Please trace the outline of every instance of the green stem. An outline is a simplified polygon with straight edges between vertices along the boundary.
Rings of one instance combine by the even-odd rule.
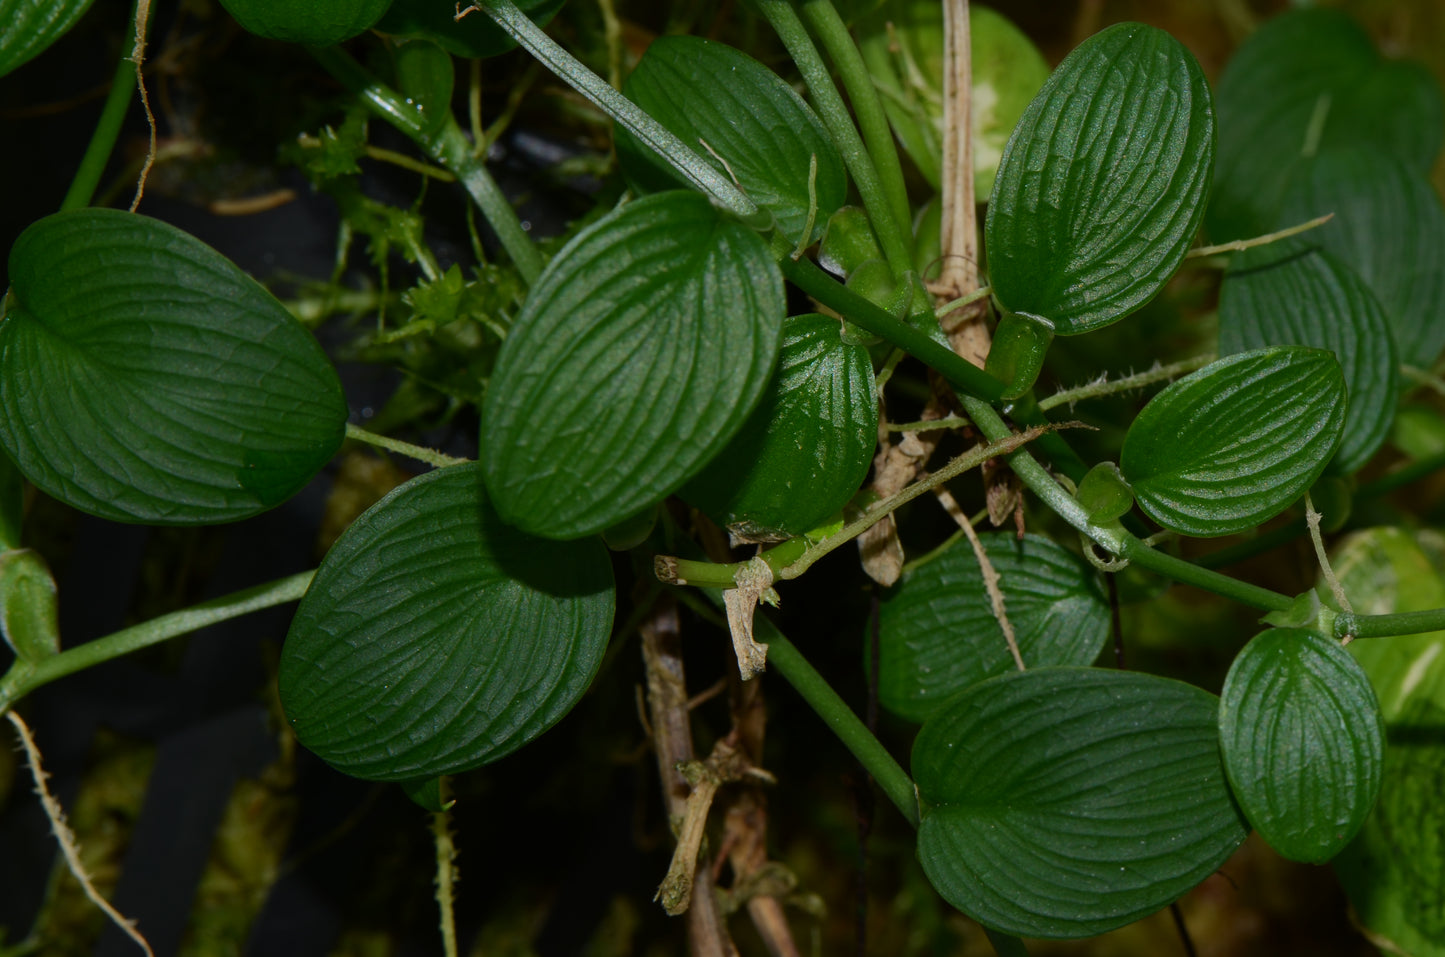
[[[803,19],[822,43],[833,63],[848,95],[870,157],[880,180],[882,190],[896,224],[906,227],[911,221],[912,214],[899,158],[891,128],[880,97],[862,55],[831,0],[804,0],[802,7]],[[906,229],[902,237],[906,245],[912,234]]]
[[[112,153],[136,87],[135,40],[129,55],[119,59],[102,112],[76,173],[60,207],[62,211],[84,208],[90,204]],[[130,22],[135,22],[135,9],[133,5]]]
[[[1413,635],[1445,630],[1445,607],[1422,611],[1380,615],[1356,615],[1341,613],[1336,617],[1334,631],[1336,637],[1342,639],[1350,634],[1357,638],[1380,638]]]
[[[985,933],[995,950],[997,957],[1028,957],[1028,952],[1023,942],[1018,938],[984,927]]]
[[[21,698],[40,687],[58,679],[104,662],[220,622],[299,599],[305,594],[315,574],[312,570],[232,593],[113,633],[33,664],[17,662],[0,680],[0,714],[6,712]]]
[[[430,449],[370,432],[347,422],[345,437],[394,452],[425,463],[437,468],[441,468],[468,463],[469,459],[455,457]]]
[[[1355,495],[1356,499],[1366,499],[1380,497],[1399,488],[1412,483],[1445,468],[1445,451],[1409,463],[1382,477],[1360,486]]]
[[[757,7],[773,27],[802,75],[817,111],[839,151],[858,190],[890,267],[898,278],[913,269],[912,257],[904,239],[909,223],[905,196],[903,219],[899,219],[874,162],[820,54],[789,0],[758,0]]]
[[[472,144],[450,114],[439,119],[424,116],[416,106],[383,83],[338,47],[312,48],[308,51],[325,69],[361,99],[373,112],[410,138],[424,153],[453,173],[475,201],[526,283],[534,284],[542,269],[542,257],[482,160],[474,155]]]
[[[1303,518],[1298,518],[1276,528],[1260,533],[1245,541],[1212,551],[1193,560],[1201,567],[1213,569],[1225,567],[1277,548],[1297,538],[1306,532],[1306,524]]]
[[[678,138],[561,47],[509,0],[481,0],[479,8],[539,62],[668,162],[693,185],[755,228],[766,229],[771,222],[771,215],[757,207],[740,189]]]
[[[923,332],[894,317],[867,299],[838,282],[808,259],[792,260],[786,240],[774,237],[773,252],[787,278],[810,296],[874,335],[884,338],[934,369],[956,388],[969,395],[991,400],[999,399],[1005,390],[1005,385]]]
[[[920,811],[915,783],[843,700],[791,642],[786,639],[763,614],[754,617],[754,633],[757,640],[767,645],[769,665],[782,675],[824,721],[877,782],[884,793],[915,828],[920,824]]]

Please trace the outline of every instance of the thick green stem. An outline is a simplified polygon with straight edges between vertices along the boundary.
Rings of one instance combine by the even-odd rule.
[[[905,227],[902,240],[910,246],[911,235],[905,228],[911,223],[912,215],[898,152],[883,104],[863,57],[831,0],[803,0],[802,17],[822,43],[834,65],[847,93],[864,140],[895,222]]]
[[[885,794],[915,828],[920,824],[920,813],[916,788],[911,778],[849,707],[792,643],[785,638],[765,616],[759,615],[754,618],[754,636],[768,647],[768,664],[784,677],[827,724],[876,781]]]
[[[305,594],[315,574],[313,570],[229,594],[122,630],[71,649],[32,665],[18,661],[0,680],[0,714],[6,712],[25,695],[50,682],[104,662],[220,622],[299,599]]]
[[[111,86],[97,124],[71,184],[61,204],[62,211],[84,208],[90,204],[112,153],[136,87],[136,64],[132,58],[135,52],[133,40],[131,52],[117,63]],[[135,10],[133,5],[130,22],[135,22]]]
[[[562,48],[515,6],[512,0],[483,0],[477,6],[523,48],[555,75],[640,139],[700,190],[756,228],[765,229],[771,221],[771,215],[759,208],[742,191],[687,145]]]
[[[820,54],[789,0],[758,0],[757,6],[776,31],[802,75],[817,111],[838,149],[857,187],[888,263],[896,276],[900,277],[914,268],[906,237],[909,223],[905,196],[903,217],[899,219],[874,162]]]
[[[1445,607],[1423,611],[1381,615],[1357,615],[1342,613],[1335,618],[1335,637],[1342,639],[1349,635],[1359,638],[1383,638],[1412,635],[1445,630]]]
[[[440,118],[425,116],[418,107],[384,84],[338,47],[307,48],[322,66],[362,100],[373,112],[410,138],[428,156],[451,171],[465,187],[491,226],[525,282],[530,286],[537,280],[543,265],[541,255],[523,227],[516,213],[451,115]]]

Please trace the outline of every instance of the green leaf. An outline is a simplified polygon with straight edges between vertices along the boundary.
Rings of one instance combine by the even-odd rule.
[[[400,782],[400,786],[409,798],[422,809],[435,813],[445,812],[456,803],[454,798],[443,797],[443,777],[432,776],[411,781]]]
[[[5,25],[0,31],[0,76],[4,76],[38,55],[72,28],[89,8],[94,0],[0,0],[0,24]]]
[[[481,418],[485,481],[499,513],[523,529],[553,538],[574,538],[601,531],[671,494],[721,450],[743,424],[771,377],[785,305],[781,275],[758,234],[717,210],[700,194],[672,191],[631,202],[580,233],[550,262],[511,329],[498,356]]]
[[[906,574],[901,583],[881,604],[879,622],[879,701],[891,711],[910,720],[923,722],[939,711],[953,694],[1016,667],[986,592],[980,566],[971,548],[956,545],[934,560]],[[1108,607],[1099,592],[1096,575],[1074,555],[1046,538],[1028,534],[1021,542],[1011,532],[980,535],[986,553],[998,573],[1008,615],[1026,666],[1086,665],[1094,661],[1108,636],[1110,619]]]
[[[1361,276],[1384,308],[1401,362],[1422,369],[1431,368],[1445,346],[1445,324],[1438,320],[1445,306],[1445,223],[1445,208],[1429,179],[1394,156],[1372,147],[1333,149],[1319,155],[1303,169],[1285,199],[1278,225],[1287,226],[1333,212],[1336,219],[1308,233],[1304,238],[1321,246]]]
[[[364,779],[402,782],[459,772],[497,760],[534,739],[569,711],[588,687],[604,652],[615,610],[611,566],[600,540],[560,543],[534,538],[504,524],[481,493],[477,466],[468,464],[430,472],[399,487],[361,516],[333,546],[298,610],[282,652],[279,675],[281,702],[300,742],[338,770]]]
[[[474,11],[459,20],[455,19],[456,5],[432,0],[394,0],[386,14],[374,26],[378,32],[408,38],[431,40],[450,53],[467,58],[487,58],[509,51],[516,46],[515,42],[487,16],[479,11]],[[564,4],[566,0],[514,0],[517,7],[540,25],[545,25]]]
[[[1142,509],[1162,526],[1188,535],[1208,537],[1233,533],[1257,526],[1295,502],[1318,478],[1338,446],[1345,417],[1346,393],[1343,374],[1333,355],[1316,349],[1290,346],[1264,349],[1223,358],[1165,388],[1145,407],[1129,429],[1121,451],[1121,469]]]
[[[1439,906],[1445,895],[1445,809],[1439,798],[1445,790],[1445,631],[1428,634],[1355,641],[1347,649],[1369,676],[1384,715],[1387,739],[1380,799],[1357,837],[1333,862],[1360,924],[1383,950],[1423,957],[1445,957],[1445,915]],[[1357,532],[1340,543],[1333,556],[1333,565],[1358,614],[1421,611],[1445,606],[1445,537],[1434,531],[1411,532],[1386,526]]]
[[[809,221],[810,207],[816,210],[808,243],[820,236],[829,217],[847,201],[847,181],[843,163],[825,127],[795,91],[767,67],[727,45],[689,36],[665,36],[653,41],[624,85],[624,94],[713,165],[720,173],[734,179],[758,206],[772,212],[783,235],[797,243]],[[616,150],[625,175],[636,190],[653,191],[687,187],[687,181],[627,130],[618,128],[615,133]],[[817,172],[810,191],[811,158],[817,156]]]
[[[1248,831],[1229,794],[1219,753],[1216,697],[1189,685],[1145,674],[1096,669],[1040,668],[992,679],[958,694],[924,726],[913,745],[913,769],[921,800],[927,803],[918,837],[918,854],[931,883],[950,903],[989,928],[1013,934],[1051,938],[1087,937],[1127,924],[1171,903],[1214,871],[1244,839]]]
[[[0,553],[21,547],[21,533],[24,515],[24,483],[23,476],[3,450],[0,450]],[[0,320],[3,320],[3,310],[0,310]]]
[[[0,635],[22,661],[33,664],[58,653],[60,649],[56,584],[45,561],[37,552],[27,549],[0,550]]]
[[[1148,25],[1124,23],[1090,37],[1065,59],[1034,99],[1005,147],[987,214],[986,243],[993,294],[1006,310],[1052,321],[1060,335],[1073,335],[1108,325],[1147,303],[1176,271],[1199,227],[1208,193],[1214,152],[1214,118],[1209,88],[1195,58],[1170,35]]]
[[[880,91],[891,126],[909,156],[932,187],[940,189],[944,127],[944,24],[941,4],[935,0],[890,0],[855,30],[869,72]],[[1007,138],[1050,73],[1048,64],[1029,38],[1010,21],[992,9],[976,5],[970,8],[971,121],[976,196],[983,202],[989,196]]]
[[[1365,465],[1388,434],[1398,394],[1397,362],[1388,323],[1378,302],[1359,276],[1326,252],[1295,242],[1251,249],[1234,258],[1221,289],[1219,309],[1220,352],[1226,355],[1269,346],[1299,345],[1332,351],[1342,365],[1348,398],[1343,435],[1331,469],[1348,474]]]
[[[79,510],[111,520],[175,525],[227,523],[275,507],[304,486],[340,447],[348,411],[336,373],[311,334],[271,295],[220,254],[172,226],[138,215],[101,208],[54,214],[27,228],[11,251],[9,266],[13,286],[8,314],[0,318],[0,443],[31,483]]]
[[[444,125],[451,114],[451,103],[455,79],[451,55],[436,43],[429,40],[420,39],[398,42],[393,48],[393,62],[396,78],[396,87],[421,114],[428,129],[434,130]]]
[[[220,0],[221,5],[249,32],[267,38],[315,46],[333,45],[356,36],[370,28],[387,10],[393,0],[307,0],[303,3],[292,0]]]
[[[1428,173],[1445,135],[1445,108],[1438,83],[1421,64],[1382,60],[1364,31],[1343,12],[1320,8],[1292,11],[1273,19],[1244,42],[1221,75],[1217,91],[1220,135],[1214,199],[1208,215],[1208,229],[1216,242],[1264,233],[1274,228],[1286,191],[1311,153],[1368,142],[1396,155],[1418,173]]]
[[[1079,483],[1076,498],[1087,514],[1090,522],[1101,525],[1117,522],[1132,509],[1134,502],[1132,490],[1124,479],[1117,465],[1111,462],[1100,462],[1090,469]]]
[[[844,506],[854,496],[867,474],[877,442],[878,408],[871,360],[867,348],[842,341],[840,321],[814,313],[783,320],[778,368],[752,415],[712,463],[680,490],[681,497],[742,538],[753,540],[774,540],[810,531]]]
[[[1376,697],[1363,670],[1340,644],[1311,630],[1275,628],[1257,635],[1235,658],[1222,691],[1219,722],[1223,758],[1233,792],[1248,821],[1274,849],[1288,859],[1320,864],[1334,857],[1357,833],[1379,794],[1384,743],[1383,725]]]

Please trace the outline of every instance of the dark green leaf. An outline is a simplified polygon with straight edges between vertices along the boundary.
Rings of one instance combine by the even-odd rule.
[[[443,797],[443,778],[433,776],[411,781],[399,782],[402,789],[412,801],[425,810],[435,813],[444,812],[455,804],[455,799]]]
[[[535,286],[499,353],[483,412],[482,445],[487,486],[499,513],[521,528],[553,538],[574,538],[603,530],[671,494],[726,445],[746,419],[772,375],[785,303],[780,272],[756,233],[717,210],[699,193],[669,192],[633,201],[580,233],[554,259]]]
[[[598,667],[611,628],[614,600],[610,560],[599,540],[561,543],[534,538],[503,523],[483,497],[476,465],[437,470],[399,487],[360,517],[333,546],[298,610],[283,649],[279,675],[281,701],[301,743],[339,770],[364,779],[402,782],[458,772],[496,760],[534,739],[568,712],[585,691]]]
[[[1144,674],[1097,669],[1043,668],[992,678],[957,695],[923,727],[913,746],[913,771],[921,799],[928,804],[919,832],[918,855],[932,884],[949,902],[984,925],[1010,934],[1069,939],[1095,935],[1135,920],[1171,903],[1214,871],[1245,838],[1247,830],[1229,794],[1219,753],[1216,697],[1192,686]]]
[[[21,544],[21,532],[24,514],[24,482],[22,474],[1,448],[0,451],[0,552],[19,548]],[[3,319],[3,310],[0,310],[0,319]]]
[[[784,319],[777,370],[752,415],[716,459],[679,492],[684,499],[739,536],[752,540],[773,540],[810,531],[844,506],[855,494],[868,472],[877,441],[878,411],[871,360],[866,348],[841,341],[839,321],[815,313]]]
[[[455,79],[451,55],[431,40],[418,39],[399,42],[393,47],[393,61],[396,77],[396,87],[421,114],[428,127],[434,129],[444,124],[449,116]]]
[[[884,255],[873,232],[870,221],[865,210],[855,206],[846,206],[839,209],[828,219],[819,249],[819,264],[835,275],[846,279],[864,263],[873,260],[881,260]]]
[[[1016,667],[987,595],[979,563],[971,549],[960,544],[908,574],[880,607],[878,698],[890,711],[920,723],[938,711],[951,695]],[[1099,653],[1109,632],[1109,611],[1098,590],[1096,576],[1076,556],[1045,538],[1029,534],[1021,542],[1011,532],[980,535],[989,559],[1000,576],[1000,588],[1026,666],[1089,665]]]
[[[33,664],[58,653],[60,649],[56,584],[44,559],[35,551],[28,549],[0,550],[0,634],[21,661]]]
[[[1445,856],[1445,804],[1439,797],[1445,790],[1445,631],[1427,634],[1355,641],[1347,649],[1370,678],[1385,719],[1387,741],[1380,798],[1357,837],[1334,860],[1334,869],[1349,897],[1358,921],[1382,950],[1424,957],[1445,957]],[[1421,611],[1445,606],[1445,539],[1436,531],[1380,527],[1354,533],[1335,550],[1332,563],[1358,614],[1376,614]]]
[[[10,254],[12,290],[8,315],[0,319],[0,441],[30,482],[71,506],[107,519],[164,524],[209,524],[240,519],[278,505],[305,485],[339,448],[348,411],[335,371],[312,336],[266,291],[218,253],[175,227],[138,215],[103,209],[86,209],[49,216],[24,231]]]
[[[0,0],[0,69],[1,77],[38,55],[67,32],[89,8],[93,0]]]
[[[1367,462],[1388,434],[1398,393],[1396,356],[1387,320],[1379,304],[1362,279],[1328,253],[1299,243],[1283,243],[1246,251],[1234,258],[1220,293],[1219,318],[1220,352],[1226,355],[1269,346],[1300,345],[1333,351],[1343,369],[1348,398],[1343,435],[1331,468],[1342,473],[1354,472]]]
[[[1298,499],[1318,478],[1338,446],[1345,416],[1346,392],[1342,370],[1332,355],[1321,350],[1290,346],[1258,350],[1221,359],[1163,390],[1146,406],[1129,429],[1121,453],[1121,469],[1142,509],[1161,525],[1187,535],[1218,536],[1252,528],[1274,516]]]
[[[1224,762],[1234,794],[1251,825],[1276,850],[1288,859],[1320,864],[1332,858],[1353,838],[1373,806],[1380,789],[1385,734],[1378,704],[1366,674],[1339,643],[1308,629],[1270,629],[1255,637],[1234,660],[1222,691],[1219,721]]]
[[[829,218],[847,199],[847,180],[842,161],[824,125],[791,87],[760,63],[728,45],[688,36],[668,36],[655,39],[623,86],[625,94],[682,141],[709,159],[719,172],[734,179],[757,205],[772,212],[782,233],[795,243],[802,235],[812,206],[816,211],[808,243],[820,235]],[[636,189],[661,190],[686,187],[686,181],[631,133],[619,128],[614,137],[622,169]],[[810,161],[817,156],[817,174],[810,191]]]
[[[1134,501],[1132,490],[1124,479],[1117,465],[1111,462],[1100,462],[1090,469],[1079,483],[1076,498],[1087,514],[1090,521],[1096,524],[1105,524],[1117,522],[1132,509]]]
[[[1337,218],[1302,238],[1320,245],[1361,276],[1380,302],[1390,325],[1400,362],[1424,369],[1431,368],[1445,346],[1445,322],[1438,321],[1445,305],[1445,211],[1429,179],[1395,157],[1373,148],[1338,149],[1322,153],[1306,166],[1287,195],[1278,224],[1287,226],[1333,212]]]
[[[459,56],[474,58],[491,57],[515,48],[515,42],[484,13],[476,10],[459,20],[455,19],[456,5],[430,0],[394,0],[386,14],[374,27],[378,32],[409,38],[431,40],[449,52]],[[566,0],[514,0],[518,8],[540,25],[545,25],[564,4]]]
[[[1177,270],[1200,224],[1208,192],[1214,153],[1214,117],[1208,85],[1194,57],[1170,35],[1148,25],[1124,23],[1095,34],[1065,59],[1030,105],[1004,150],[987,215],[986,242],[993,293],[1006,310],[1052,321],[1058,334],[1073,335],[1108,325],[1144,305]]]
[[[1438,84],[1422,65],[1382,60],[1364,31],[1343,12],[1319,8],[1289,12],[1272,20],[1243,43],[1219,79],[1218,92],[1220,137],[1214,199],[1207,220],[1212,237],[1220,241],[1263,233],[1273,229],[1286,191],[1311,153],[1368,142],[1395,155],[1419,172],[1428,172],[1445,134],[1445,109]]]
[[[391,0],[307,0],[301,3],[294,0],[220,0],[222,6],[249,32],[268,38],[316,46],[329,46],[358,35],[376,23],[391,4]]]

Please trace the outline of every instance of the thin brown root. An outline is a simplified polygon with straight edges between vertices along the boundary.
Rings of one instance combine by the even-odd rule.
[[[1007,615],[1004,596],[1000,586],[1000,577],[991,562],[970,520],[946,488],[939,486],[932,491],[948,513],[959,525],[968,539],[980,566],[985,587],[990,599],[992,611],[1002,630],[1009,649],[1018,670],[1025,671],[1026,667],[1021,655],[1014,629]]]
[[[131,58],[135,65],[138,91],[149,129],[148,151],[138,177],[135,195],[129,211],[134,213],[142,200],[147,179],[157,156],[157,123],[151,107],[143,73],[145,54],[145,42],[149,16],[150,0],[137,0],[134,30],[134,44]]]

